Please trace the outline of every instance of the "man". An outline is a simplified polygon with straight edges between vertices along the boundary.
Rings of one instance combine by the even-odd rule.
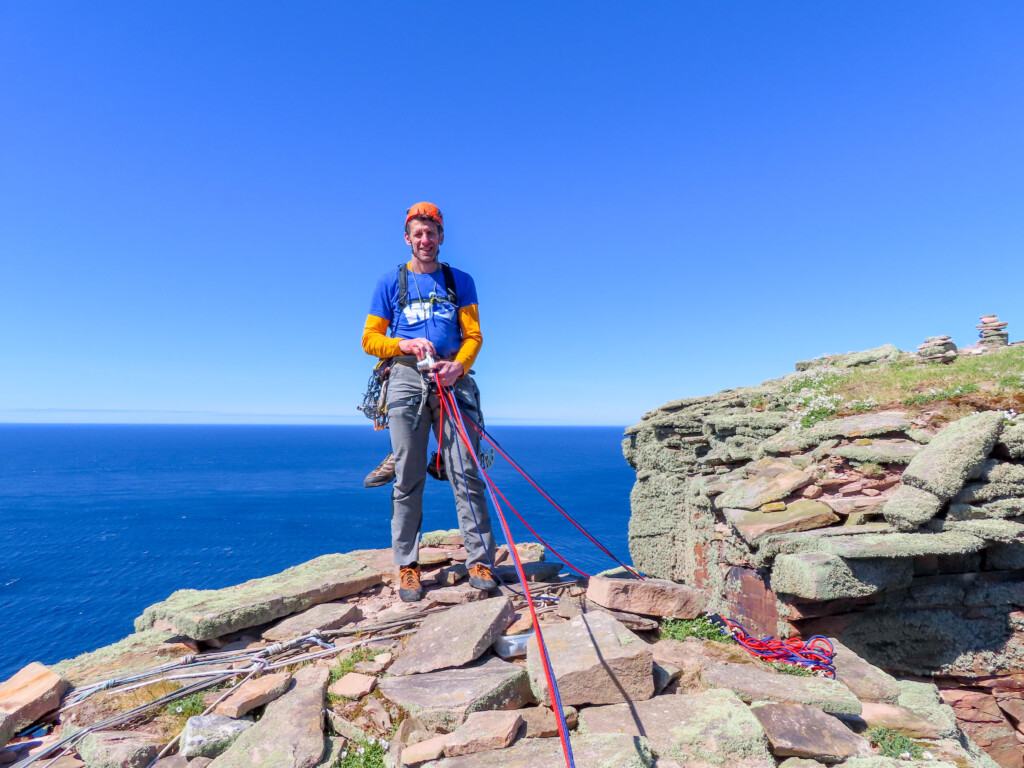
[[[482,344],[475,284],[468,274],[439,262],[439,249],[444,240],[444,222],[439,208],[425,201],[410,208],[406,214],[405,241],[412,251],[409,262],[385,273],[376,284],[362,338],[362,349],[369,355],[392,360],[386,399],[396,478],[392,493],[391,533],[394,558],[399,570],[399,597],[407,603],[421,599],[420,570],[417,562],[429,438],[432,428],[439,436],[440,453],[455,496],[459,526],[467,552],[470,585],[481,590],[495,589],[497,585],[486,563],[493,562],[495,548],[483,483],[472,455],[453,428],[446,412],[444,423],[440,424],[441,404],[433,380],[435,374],[442,387],[450,387],[464,415],[480,422],[479,393],[469,372]],[[416,366],[429,355],[437,360],[424,372]],[[479,437],[467,424],[474,450]]]

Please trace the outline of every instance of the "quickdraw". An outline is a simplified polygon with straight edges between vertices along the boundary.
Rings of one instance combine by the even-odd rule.
[[[391,368],[389,360],[381,359],[373,369],[369,378],[362,402],[357,409],[373,422],[374,430],[379,431],[388,427],[388,416],[386,406],[387,383]]]

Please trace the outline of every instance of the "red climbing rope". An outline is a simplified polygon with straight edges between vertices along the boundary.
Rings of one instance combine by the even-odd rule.
[[[834,647],[828,639],[817,634],[805,641],[798,638],[781,640],[771,637],[760,639],[749,635],[741,624],[724,617],[716,617],[727,629],[722,631],[730,635],[748,652],[766,661],[799,666],[829,678],[835,678],[835,670],[833,665]]]
[[[461,439],[486,483],[493,502],[528,605],[536,637],[553,710],[556,716],[559,734],[567,768],[575,768],[573,753],[559,693],[533,601],[522,564],[506,519],[494,491],[496,488],[484,469],[470,440],[462,420],[462,414],[451,392],[440,386],[435,373],[434,377],[439,396],[448,412],[450,422],[454,427],[457,437]]]
[[[640,580],[645,580],[642,575],[618,559],[548,495],[541,486],[536,483],[531,476],[514,461],[489,434],[472,420],[468,419],[476,431],[528,481],[544,498],[598,548],[630,573]]]

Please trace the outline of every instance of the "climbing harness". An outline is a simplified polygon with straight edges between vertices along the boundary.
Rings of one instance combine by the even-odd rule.
[[[386,401],[388,381],[394,358],[381,358],[373,368],[360,404],[356,408],[373,422],[374,431],[379,431],[388,428],[387,399]],[[409,304],[409,271],[407,263],[398,264],[398,314],[401,315]],[[446,294],[445,300],[432,296],[431,303],[446,301],[458,309],[458,299],[453,272],[447,263],[441,262],[440,268],[444,278]],[[389,332],[390,337],[394,338],[397,332],[398,321],[393,319]],[[419,302],[424,301],[415,277],[413,279]]]
[[[833,644],[825,637],[818,635],[813,636],[806,641],[795,638],[780,640],[773,637],[759,638],[750,636],[741,624],[716,614],[706,614],[707,618],[713,623],[726,635],[730,636],[742,647],[753,655],[767,662],[793,665],[834,680],[836,674],[833,662],[835,651]]]

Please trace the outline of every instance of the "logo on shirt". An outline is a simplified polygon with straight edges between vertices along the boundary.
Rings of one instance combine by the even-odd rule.
[[[447,299],[447,294],[439,295],[435,287],[428,296],[410,300],[402,312],[408,324],[423,322],[428,319],[443,320],[454,320],[456,310]]]

